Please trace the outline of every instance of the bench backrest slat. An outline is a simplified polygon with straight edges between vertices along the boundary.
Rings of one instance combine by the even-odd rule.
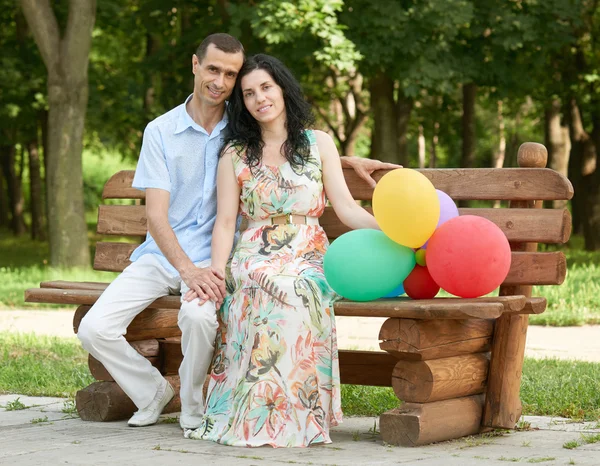
[[[513,252],[510,271],[503,285],[553,285],[560,284],[564,281],[566,274],[566,258],[562,252]],[[120,272],[129,265],[129,257],[137,245],[129,243],[97,242],[94,264],[94,269],[105,271]]]
[[[565,176],[553,170],[545,168],[506,168],[494,169],[483,168],[479,169],[426,169],[418,170],[430,179],[436,188],[445,192],[455,200],[567,200],[573,198],[573,189],[571,183]],[[103,191],[103,199],[145,199],[144,192],[131,187],[134,171],[120,171],[108,180]],[[351,169],[344,169],[344,175],[354,198],[358,200],[370,200],[374,190]],[[389,171],[383,170],[374,173],[374,178],[378,180]]]
[[[571,230],[571,215],[567,209],[526,209],[484,208],[460,208],[460,215],[477,215],[489,219],[501,228],[511,242],[538,242],[552,244],[562,244],[568,240]],[[147,222],[145,212],[145,206],[129,206],[101,205],[99,209],[97,232],[103,235],[138,236],[145,236],[147,231]],[[327,207],[320,221],[331,241],[350,230],[340,222],[332,207]]]

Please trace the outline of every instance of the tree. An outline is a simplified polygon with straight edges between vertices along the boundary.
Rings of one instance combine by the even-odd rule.
[[[48,114],[48,141],[47,170],[48,214],[50,249],[50,263],[54,266],[89,266],[90,261],[83,201],[82,166],[83,133],[88,100],[88,63],[96,11],[96,0],[70,0],[67,19],[62,37],[57,17],[48,0],[21,0],[22,8],[47,70]]]
[[[340,21],[348,27],[347,37],[353,41],[364,58],[359,64],[359,69],[369,81],[373,126],[371,151],[374,158],[408,165],[409,161],[407,132],[410,118],[416,101],[424,90],[436,96],[452,93],[460,75],[455,58],[451,53],[451,47],[460,30],[468,26],[473,14],[473,8],[470,2],[463,0],[440,0],[388,2],[375,2],[368,0],[348,0]]]

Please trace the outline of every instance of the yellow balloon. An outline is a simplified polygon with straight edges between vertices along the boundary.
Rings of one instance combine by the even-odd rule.
[[[401,168],[388,173],[379,181],[374,191],[372,200],[374,215],[380,227],[385,234],[394,241],[402,245],[413,248],[420,248],[430,237],[436,228],[440,214],[440,203],[434,186],[426,177],[416,170]]]

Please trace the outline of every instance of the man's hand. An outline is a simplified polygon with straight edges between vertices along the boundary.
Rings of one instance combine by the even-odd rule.
[[[181,273],[181,278],[189,288],[189,290],[184,297],[184,301],[191,301],[197,297],[200,299],[199,306],[210,300],[214,301],[219,308],[226,296],[225,277],[222,271],[212,267],[203,268],[193,267]]]
[[[382,162],[378,160],[363,158],[353,156],[347,157],[340,157],[342,162],[342,166],[348,168],[353,168],[360,178],[364,179],[373,188],[375,188],[376,182],[371,175],[375,170],[392,169],[403,168],[402,165],[397,165],[395,164]]]

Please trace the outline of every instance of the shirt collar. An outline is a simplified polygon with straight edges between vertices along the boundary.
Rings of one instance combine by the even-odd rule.
[[[195,122],[188,113],[186,108],[186,104],[192,99],[193,94],[190,94],[183,104],[180,107],[177,125],[174,134],[179,134],[183,132],[190,127],[197,131],[207,134],[207,131]],[[223,117],[219,123],[216,126],[211,135],[211,137],[219,133],[225,127],[228,122],[228,113],[226,109],[223,115]],[[226,102],[226,106],[229,104]]]

